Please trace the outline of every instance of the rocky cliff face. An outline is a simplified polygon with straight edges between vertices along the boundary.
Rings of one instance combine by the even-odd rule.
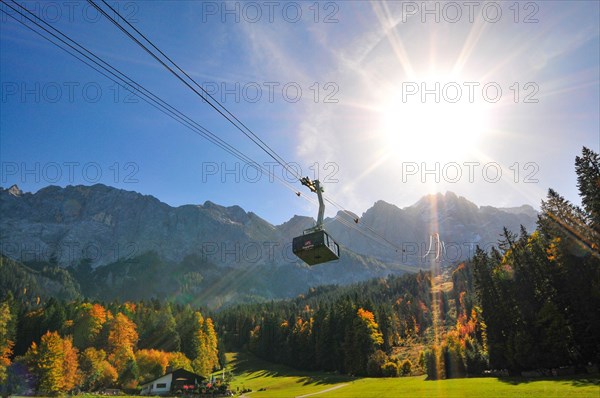
[[[363,234],[341,222],[345,215],[338,213],[336,219],[331,221],[328,230],[340,241],[358,253],[393,262],[399,261],[405,264],[416,266],[427,266],[433,258],[448,264],[466,259],[472,255],[476,246],[489,248],[497,244],[504,227],[514,232],[518,232],[522,224],[529,231],[534,231],[537,219],[537,213],[531,206],[525,205],[517,208],[501,209],[487,206],[479,207],[466,199],[448,191],[445,195],[441,194],[425,196],[415,204],[403,209],[382,201],[377,202],[362,215],[360,222],[366,235],[375,237],[369,240]]]
[[[41,260],[53,258],[61,265],[75,264],[83,258],[90,258],[94,266],[110,263],[153,250],[168,260],[179,261],[189,254],[205,255],[215,257],[215,262],[236,265],[236,254],[220,256],[221,252],[234,251],[236,245],[243,247],[255,242],[276,242],[280,240],[279,232],[263,219],[236,206],[226,208],[209,202],[202,205],[189,205],[173,208],[153,197],[100,185],[89,186],[47,187],[34,194],[28,193],[15,194],[18,189],[14,187],[0,191],[0,211],[3,215],[0,224],[2,251],[8,256],[22,260]]]
[[[168,261],[178,262],[190,255],[200,256],[213,264],[235,268],[250,266],[275,266],[300,262],[291,254],[290,239],[315,224],[313,218],[296,216],[280,226],[274,226],[253,213],[248,213],[238,206],[225,207],[209,202],[199,205],[187,205],[174,208],[151,196],[100,185],[89,186],[47,187],[34,194],[24,193],[16,186],[0,190],[0,238],[2,254],[20,261],[53,261],[64,266],[75,265],[87,257],[94,267],[120,261],[152,251]],[[355,252],[340,261],[340,266],[378,270],[400,264],[416,266],[426,264],[433,252],[443,261],[452,262],[467,258],[475,245],[488,246],[496,243],[504,226],[516,232],[522,223],[530,231],[535,227],[536,213],[530,206],[508,209],[478,206],[450,192],[425,197],[412,206],[402,209],[380,200],[363,214],[358,224],[346,214],[340,213],[334,218],[325,220],[326,228],[342,246],[344,253]],[[445,251],[436,249],[443,242]],[[385,266],[374,259],[382,260],[389,264]]]

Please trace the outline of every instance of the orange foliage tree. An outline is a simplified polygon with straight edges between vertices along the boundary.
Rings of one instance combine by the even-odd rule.
[[[13,342],[10,338],[9,327],[9,323],[11,320],[11,312],[8,303],[5,302],[0,304],[0,384],[3,384],[7,378],[7,369],[11,362],[10,359],[12,353]]]
[[[105,351],[101,349],[96,349],[92,347],[89,347],[81,354],[80,367],[83,379],[82,384],[83,389],[87,391],[95,391],[101,388],[105,388],[113,386],[116,382],[118,377],[116,369],[107,361],[107,356]]]
[[[116,369],[121,379],[121,384],[134,387],[137,376],[137,367],[134,352],[138,339],[138,335],[135,323],[130,320],[127,316],[122,313],[118,313],[111,321],[108,334],[108,343],[109,353],[108,360]]]
[[[46,394],[54,395],[71,391],[79,383],[77,350],[73,345],[71,337],[62,338],[57,332],[48,332],[42,336],[39,346],[34,342],[26,354],[26,358],[30,367],[37,376],[39,381],[38,388],[39,392]]]
[[[195,355],[192,364],[194,371],[199,374],[207,376],[219,365],[218,356],[217,337],[212,320],[211,318],[204,319],[199,311],[195,313],[196,320],[195,324],[194,341],[194,347]]]

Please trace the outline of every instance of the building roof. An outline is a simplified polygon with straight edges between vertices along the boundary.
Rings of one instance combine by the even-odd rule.
[[[170,372],[168,372],[161,376],[141,383],[141,387],[142,386],[152,383],[159,379],[164,377],[170,374],[173,374],[172,381],[190,380],[191,382],[195,381],[199,381],[206,380],[206,378],[202,376],[186,370],[182,368],[178,369]]]

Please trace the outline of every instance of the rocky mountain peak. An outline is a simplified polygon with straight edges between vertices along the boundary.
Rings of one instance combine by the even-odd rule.
[[[372,209],[381,210],[395,210],[399,209],[397,206],[387,202],[383,200],[377,200],[372,207]]]
[[[224,218],[232,222],[242,224],[246,224],[250,219],[249,215],[244,209],[237,205],[227,207],[216,204],[210,201],[206,201],[203,205],[202,208],[209,211],[213,214],[220,214]]]
[[[152,251],[168,261],[180,261],[188,255],[212,254],[210,260],[217,264],[235,267],[245,267],[243,252],[230,254],[231,248],[263,247],[264,242],[282,248],[275,256],[260,255],[258,262],[280,264],[283,258],[287,261],[295,261],[289,246],[291,239],[314,225],[315,221],[312,217],[296,215],[282,225],[274,226],[237,205],[226,207],[207,201],[202,205],[190,205],[172,207],[151,196],[98,184],[91,186],[46,187],[33,194],[23,194],[17,185],[1,192],[0,201],[3,216],[0,220],[0,236],[6,237],[2,244],[4,254],[14,258],[22,258],[21,248],[25,247],[41,257],[55,256],[61,265],[77,265],[82,258],[91,259],[93,267],[123,260],[124,256],[138,255]],[[325,228],[348,253],[352,252],[362,255],[361,259],[381,259],[393,264],[417,265],[422,256],[416,254],[413,258],[399,258],[396,250],[390,249],[390,242],[397,246],[426,247],[434,230],[447,242],[458,242],[460,247],[481,242],[495,243],[504,226],[516,232],[522,223],[529,231],[535,229],[536,213],[530,206],[503,209],[481,207],[451,192],[444,194],[428,195],[413,205],[402,209],[380,199],[360,217],[351,212],[339,211],[336,217],[325,219]],[[470,253],[465,252],[448,262],[463,259]]]
[[[22,196],[23,192],[16,184],[14,184],[8,189],[8,193],[13,196],[15,197],[19,197]]]
[[[291,238],[303,233],[303,231],[310,228],[314,226],[316,222],[312,217],[296,215],[294,215],[291,219],[276,227],[280,231],[283,236],[287,238]]]
[[[448,191],[444,194],[440,193],[427,195],[422,198],[411,207],[413,207],[422,211],[437,211],[441,209],[449,211],[458,211],[462,212],[466,211],[475,212],[479,211],[479,206],[462,196],[459,196],[453,192]]]
[[[523,205],[517,207],[499,208],[499,210],[509,213],[517,215],[522,214],[532,217],[537,217],[538,213],[532,206],[528,205]]]

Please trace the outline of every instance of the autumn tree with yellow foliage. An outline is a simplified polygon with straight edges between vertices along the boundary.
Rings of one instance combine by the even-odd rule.
[[[115,368],[119,375],[121,384],[130,387],[137,385],[138,371],[135,354],[134,353],[138,339],[137,326],[124,314],[120,312],[110,321],[108,336],[108,360]]]
[[[73,345],[71,336],[63,338],[56,332],[48,332],[42,336],[39,346],[34,341],[25,356],[30,368],[37,377],[38,381],[38,391],[45,394],[54,395],[71,391],[75,388],[79,381],[78,364],[78,351]]]
[[[212,320],[209,318],[204,319],[200,312],[194,313],[195,319],[194,334],[193,338],[194,356],[192,360],[192,366],[195,372],[201,375],[207,376],[219,366],[218,353],[218,347],[217,337]]]
[[[369,358],[383,343],[383,337],[375,320],[374,314],[370,311],[359,307],[352,323],[352,327],[348,329],[344,345],[345,353],[345,366],[348,373],[358,375],[367,375],[367,365]]]
[[[7,369],[11,362],[12,348],[14,344],[11,338],[10,323],[12,319],[12,316],[8,302],[4,302],[0,303],[0,384],[6,383],[7,375]]]
[[[83,378],[81,384],[82,388],[86,391],[96,391],[102,388],[112,387],[117,382],[118,376],[116,369],[108,362],[106,352],[101,349],[97,349],[93,347],[88,347],[82,352],[80,359],[80,367]]]

